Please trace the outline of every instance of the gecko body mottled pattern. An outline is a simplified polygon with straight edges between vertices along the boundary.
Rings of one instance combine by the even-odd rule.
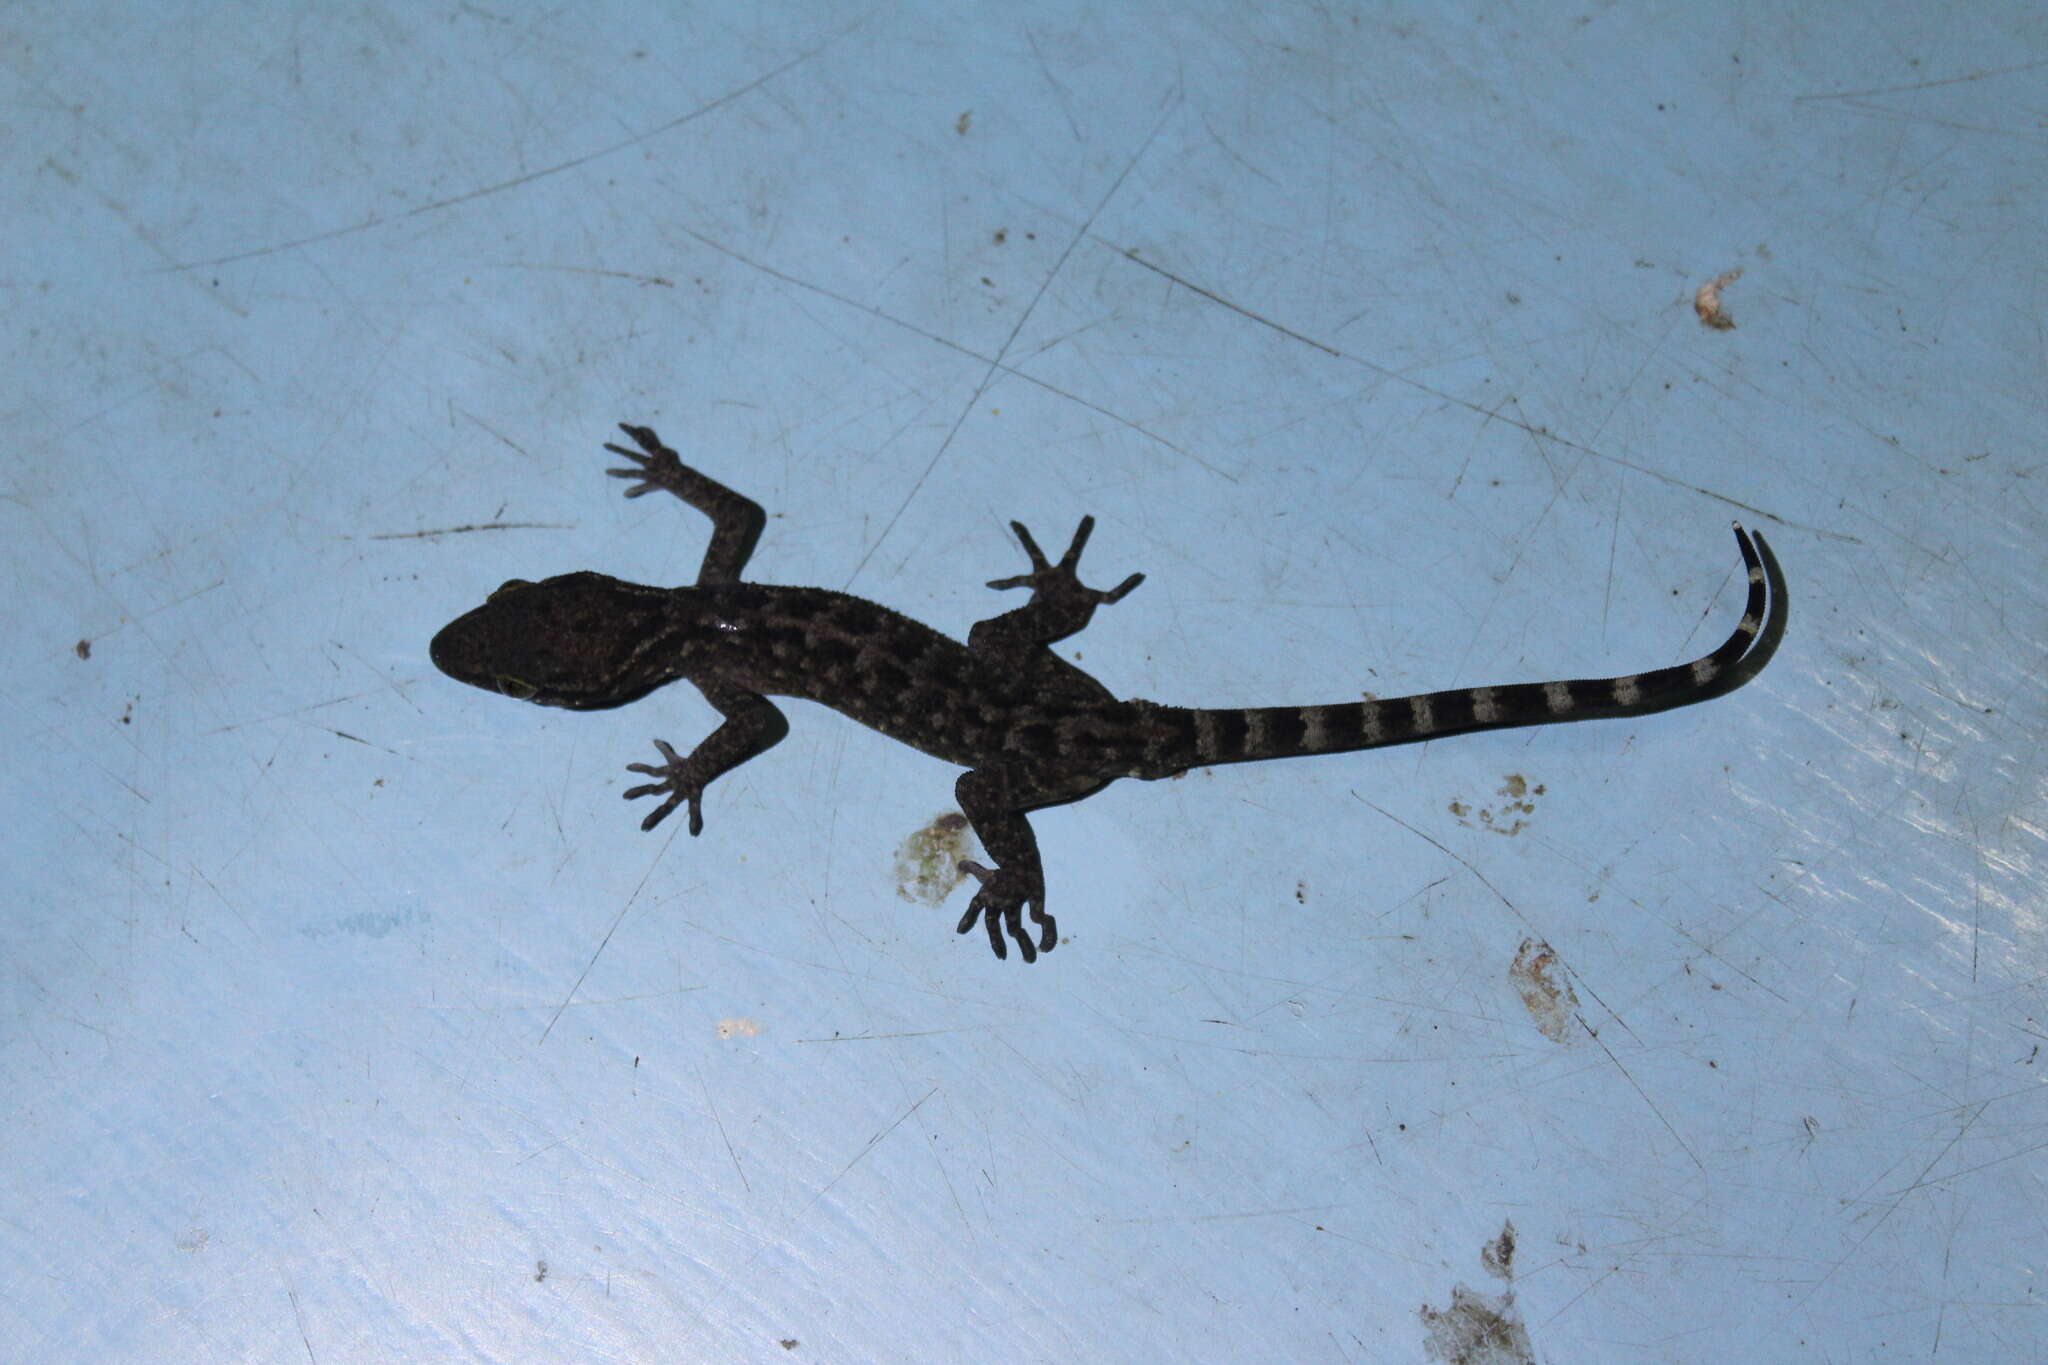
[[[640,449],[606,446],[635,464],[608,473],[636,481],[627,497],[665,489],[712,519],[712,539],[695,586],[657,589],[583,571],[534,582],[513,579],[439,632],[429,648],[435,666],[457,680],[522,700],[571,709],[618,707],[679,678],[692,682],[724,719],[686,758],[656,739],[663,763],[627,765],[655,780],[624,795],[666,797],[642,822],[648,830],[685,803],[693,836],[702,830],[701,794],[713,780],[783,739],[788,725],[770,695],[816,701],[929,755],[965,768],[955,795],[995,867],[961,863],[980,883],[958,931],[983,923],[997,958],[1006,956],[1005,931],[1028,963],[1057,943],[1028,812],[1084,798],[1120,777],[1160,779],[1206,765],[1347,752],[1483,730],[1645,714],[1726,694],[1762,670],[1783,635],[1788,604],[1782,573],[1762,536],[1734,529],[1749,578],[1745,614],[1721,647],[1689,663],[1622,677],[1456,689],[1397,699],[1289,707],[1193,709],[1120,698],[1049,647],[1086,627],[1097,607],[1118,601],[1143,581],[1136,573],[1108,591],[1085,587],[1075,572],[1094,523],[1085,517],[1060,561],[1050,563],[1021,523],[1012,523],[1032,569],[989,586],[1032,589],[1027,604],[974,625],[965,645],[877,603],[832,590],[744,583],[739,576],[766,522],[761,507],[685,465],[648,427],[621,426]]]

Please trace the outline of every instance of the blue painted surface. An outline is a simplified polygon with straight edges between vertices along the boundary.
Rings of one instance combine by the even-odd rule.
[[[2043,941],[2042,84],[2048,29],[2023,5],[1245,12],[1242,6],[697,10],[621,4],[547,11],[15,5],[2,18],[11,164],[0,545],[9,584],[0,995],[0,1358],[28,1360],[1421,1360],[1498,1317],[1509,1358],[1579,1362],[2041,1358]],[[512,706],[434,674],[425,640],[502,580],[587,567],[654,582],[691,576],[705,528],[664,499],[622,500],[599,446],[617,420],[643,421],[772,512],[754,574],[859,591],[955,632],[1009,603],[980,585],[1021,568],[1010,517],[1055,542],[1092,512],[1091,580],[1148,579],[1068,647],[1115,689],[1187,704],[1305,702],[1657,666],[1703,651],[1739,610],[1730,517],[1766,530],[1791,576],[1794,626],[1775,664],[1740,694],[1675,714],[1128,784],[1037,820],[1064,944],[1029,970],[950,933],[966,889],[936,907],[898,895],[897,849],[950,806],[953,771],[802,705],[783,746],[713,788],[703,838],[637,831],[624,765],[707,732],[713,713],[682,691],[592,716]],[[1699,290],[1721,278],[1729,329],[1702,325]]]

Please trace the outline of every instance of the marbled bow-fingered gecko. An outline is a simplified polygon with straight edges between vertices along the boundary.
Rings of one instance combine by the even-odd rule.
[[[606,444],[635,465],[606,472],[635,482],[628,498],[662,488],[712,519],[712,536],[694,587],[643,587],[586,570],[534,582],[512,579],[437,634],[429,647],[434,665],[456,680],[540,704],[581,710],[620,706],[678,678],[692,682],[725,720],[685,758],[657,739],[663,763],[627,766],[656,780],[624,792],[627,799],[666,794],[641,826],[649,830],[685,802],[692,836],[702,831],[701,794],[714,779],[779,742],[788,726],[770,694],[819,702],[925,753],[969,769],[956,781],[956,798],[995,867],[960,863],[980,883],[957,932],[983,922],[996,957],[1006,957],[1005,930],[1028,963],[1057,943],[1028,812],[1086,797],[1120,777],[1163,779],[1199,766],[1361,750],[1474,731],[1643,714],[1721,696],[1760,672],[1783,636],[1788,604],[1781,570],[1762,536],[1734,527],[1749,582],[1745,614],[1723,645],[1693,662],[1622,677],[1457,689],[1386,700],[1289,707],[1190,709],[1116,696],[1049,646],[1084,629],[1098,606],[1118,602],[1143,580],[1135,573],[1109,591],[1084,587],[1075,571],[1094,524],[1085,516],[1058,563],[1049,562],[1022,523],[1011,524],[1032,567],[988,586],[1032,589],[1026,605],[975,624],[965,645],[881,605],[837,591],[741,582],[740,575],[765,525],[762,507],[683,464],[650,428],[621,425],[639,450]],[[1035,943],[1021,923],[1025,909],[1040,932]]]

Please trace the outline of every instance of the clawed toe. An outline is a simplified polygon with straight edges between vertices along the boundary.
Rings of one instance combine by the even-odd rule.
[[[1057,942],[1056,923],[1039,904],[1043,893],[1017,889],[1014,878],[1001,869],[992,870],[970,861],[961,861],[959,869],[975,877],[982,884],[956,928],[957,934],[968,934],[978,920],[984,924],[994,956],[1005,961],[1009,953],[1002,936],[1006,931],[1015,942],[1025,963],[1034,963],[1039,953],[1051,951]],[[1025,931],[1022,921],[1023,910],[1028,904],[1033,923],[1042,927],[1036,943]]]
[[[624,493],[627,498],[636,498],[667,485],[666,481],[681,470],[679,457],[661,443],[653,428],[620,423],[620,429],[642,449],[635,450],[610,442],[604,444],[604,449],[633,461],[634,467],[612,468],[605,471],[611,477],[638,481]]]
[[[1000,590],[1025,587],[1054,598],[1097,605],[1112,604],[1120,600],[1144,581],[1143,573],[1133,573],[1114,589],[1104,590],[1086,587],[1078,578],[1078,562],[1094,528],[1094,517],[1084,515],[1066,551],[1057,564],[1049,562],[1029,531],[1021,522],[1013,521],[1011,527],[1032,563],[1031,572],[990,581],[988,587]]]
[[[703,824],[701,805],[702,784],[691,779],[687,763],[664,741],[656,739],[654,743],[666,761],[660,765],[637,763],[627,765],[627,770],[663,780],[628,789],[622,795],[623,799],[631,800],[650,795],[668,793],[667,799],[643,820],[641,826],[643,831],[650,831],[687,800],[689,811],[689,832],[694,837],[701,835]]]

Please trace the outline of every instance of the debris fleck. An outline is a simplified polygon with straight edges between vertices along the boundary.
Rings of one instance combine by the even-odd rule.
[[[1723,305],[1721,291],[1739,279],[1744,271],[1740,266],[1723,273],[1697,289],[1694,300],[1695,311],[1703,325],[1715,330],[1733,330],[1737,324]]]

